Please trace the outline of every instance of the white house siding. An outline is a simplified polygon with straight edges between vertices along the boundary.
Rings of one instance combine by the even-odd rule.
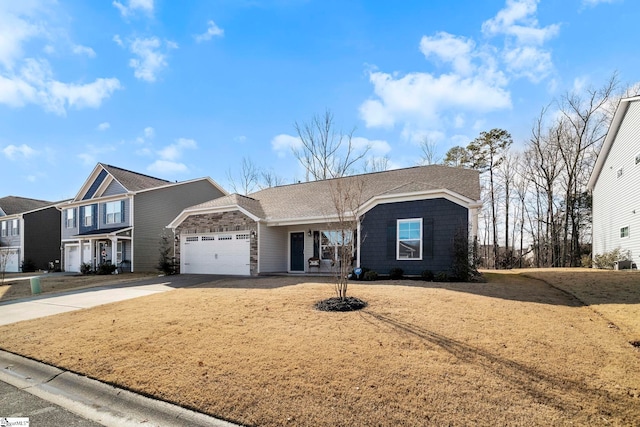
[[[593,251],[594,255],[610,251],[616,248],[631,251],[634,262],[640,266],[640,163],[636,164],[636,156],[640,154],[640,101],[631,102],[610,150],[593,190]],[[620,229],[629,225],[629,238],[620,238]],[[622,168],[622,175],[618,178],[618,172]]]

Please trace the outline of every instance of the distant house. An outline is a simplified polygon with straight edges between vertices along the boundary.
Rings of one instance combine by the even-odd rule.
[[[452,266],[454,236],[458,233],[474,238],[477,233],[477,213],[481,203],[478,171],[435,165],[366,174],[328,180],[294,184],[265,189],[246,196],[233,194],[190,207],[182,211],[168,226],[175,231],[176,251],[182,273],[255,275],[281,272],[296,273],[331,271],[342,245],[336,225],[338,219],[332,199],[336,188],[360,185],[361,192],[357,230],[347,230],[347,238],[353,246],[356,256],[352,265],[365,267],[386,275],[394,267],[402,268],[406,274],[419,274],[425,270],[448,272]]]
[[[640,97],[624,98],[619,103],[588,184],[593,197],[593,219],[592,236],[594,256],[617,248],[631,252],[633,262],[640,265]]]
[[[161,240],[166,224],[186,207],[228,194],[208,177],[180,182],[173,182],[153,177],[102,163],[98,163],[73,200],[57,205],[62,214],[58,226],[61,232],[63,267],[65,271],[79,271],[82,264],[88,263],[94,268],[103,263],[115,264],[125,271],[155,271],[160,257]]]
[[[60,253],[60,213],[53,202],[13,196],[0,198],[0,248],[5,264],[5,272],[20,272],[24,263],[32,264],[32,268],[46,270],[59,267]]]

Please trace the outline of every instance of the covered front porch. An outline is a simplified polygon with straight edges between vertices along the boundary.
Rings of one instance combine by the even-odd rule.
[[[336,274],[339,270],[339,263],[344,249],[350,253],[351,264],[355,268],[358,262],[358,255],[357,230],[343,232],[335,228],[335,224],[321,223],[315,223],[300,225],[267,225],[260,222],[258,235],[259,243],[259,266],[258,271],[260,275],[282,274],[291,275],[302,274],[326,276]]]
[[[133,272],[132,255],[132,246],[131,227],[121,228],[94,230],[74,236],[78,238],[74,243],[80,247],[78,265],[78,271],[82,271],[82,265],[88,266],[91,270],[95,271],[104,265],[115,265],[117,273]],[[74,266],[73,259],[67,265]]]

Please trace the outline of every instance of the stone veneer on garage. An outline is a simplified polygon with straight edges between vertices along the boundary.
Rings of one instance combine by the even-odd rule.
[[[258,260],[257,251],[257,225],[255,221],[239,211],[230,211],[232,212],[215,213],[192,215],[183,221],[175,230],[176,235],[191,234],[214,233],[233,232],[244,231],[255,232],[255,237],[251,237],[250,250],[250,272],[252,276],[257,275],[257,264]],[[180,243],[179,240],[175,243],[176,264],[180,266]]]

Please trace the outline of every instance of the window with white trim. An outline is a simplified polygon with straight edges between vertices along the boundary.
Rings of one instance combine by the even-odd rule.
[[[66,228],[73,228],[76,226],[75,219],[75,208],[65,209],[65,224]]]
[[[414,219],[401,219],[397,220],[397,260],[422,260],[422,243],[423,239],[422,226],[422,218],[418,218]]]
[[[11,220],[11,235],[14,236],[18,236],[19,234],[19,221],[18,219],[15,219]]]
[[[111,224],[118,223],[122,222],[122,204],[120,200],[115,202],[109,202],[105,204],[106,214],[106,224]]]
[[[0,227],[1,231],[0,232],[0,236],[5,237],[8,235],[7,228],[7,221],[1,221],[0,223]]]
[[[83,209],[83,214],[84,212],[83,219],[83,223],[85,227],[88,227],[92,225],[93,221],[93,210],[91,206],[85,206]]]
[[[629,237],[630,233],[629,232],[629,226],[625,226],[620,229],[620,236],[621,238],[625,238]]]
[[[338,261],[342,256],[345,250],[346,251],[345,255],[353,254],[353,234],[351,230],[326,230],[320,232],[320,251],[321,259],[325,260]]]

